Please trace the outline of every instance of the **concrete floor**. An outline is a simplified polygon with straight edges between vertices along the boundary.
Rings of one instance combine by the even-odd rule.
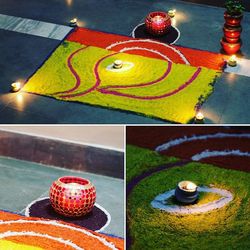
[[[66,169],[50,167],[35,163],[0,157],[0,181],[1,185],[0,194],[0,209],[18,213],[24,214],[24,210],[29,203],[40,197],[47,197],[49,188],[52,182],[61,176],[68,175],[75,175],[89,179],[96,187],[97,191],[97,203],[106,209],[111,214],[111,222],[109,226],[105,228],[104,233],[112,234],[120,237],[124,237],[124,180],[104,176],[81,172],[71,171]]]
[[[178,12],[176,19],[176,25],[181,32],[181,36],[177,43],[179,45],[217,52],[221,51],[219,41],[222,36],[223,16],[224,9],[205,5],[200,5],[174,0],[165,1],[127,0],[120,1],[110,0],[99,1],[61,0],[22,1],[18,0],[0,0],[0,14],[12,15],[65,25],[71,18],[76,16],[86,27],[119,34],[129,35],[134,27],[144,19],[148,12],[155,10],[167,10],[171,8],[176,8]],[[14,94],[8,93],[10,83],[17,79],[27,79],[46,58],[51,51],[58,45],[60,41],[28,35],[0,29],[1,42],[0,47],[1,58],[0,63],[1,71],[0,80],[1,86],[0,93],[0,123],[87,123],[91,124],[120,123],[125,124],[138,123],[164,123],[164,122],[123,111],[118,111],[76,103],[58,101],[51,98],[24,93]],[[249,106],[249,77],[223,73],[222,77],[217,81],[214,92],[203,106],[203,112],[207,118],[205,123],[250,123]],[[250,60],[250,13],[246,12],[244,17],[242,38],[243,42],[242,51],[244,57]]]

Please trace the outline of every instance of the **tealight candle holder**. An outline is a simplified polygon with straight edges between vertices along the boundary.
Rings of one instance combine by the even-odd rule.
[[[113,64],[113,68],[117,69],[121,69],[123,65],[123,61],[121,60],[115,60]]]
[[[96,197],[96,191],[94,186],[89,180],[78,177],[70,176],[64,176],[53,182],[50,188],[50,201],[53,208],[57,213],[67,217],[79,217],[89,213],[93,208],[95,203]]]
[[[169,15],[167,13],[163,12],[152,12],[150,13],[149,13],[145,20],[145,24],[146,30],[148,33],[154,36],[162,36],[166,34],[170,31],[171,27],[171,19]]]
[[[76,27],[77,25],[77,18],[74,18],[70,20],[69,25],[72,27]]]
[[[198,123],[203,123],[204,121],[204,117],[203,113],[199,111],[195,116],[195,122]]]
[[[21,88],[21,83],[19,82],[15,82],[11,84],[11,88],[12,92],[18,92]]]
[[[195,202],[198,198],[198,192],[197,188],[198,188],[196,184],[190,181],[182,181],[180,182],[179,182],[175,190],[175,197],[177,200],[178,201],[184,204],[191,204]]]
[[[168,11],[168,15],[172,18],[175,17],[176,11],[175,9],[171,9]]]
[[[235,55],[234,55],[230,57],[227,63],[230,67],[234,67],[237,66],[237,60]]]

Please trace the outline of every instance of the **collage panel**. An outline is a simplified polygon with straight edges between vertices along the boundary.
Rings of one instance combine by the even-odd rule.
[[[0,222],[0,250],[196,250],[250,250],[250,245],[250,126],[250,84],[250,0],[28,0],[0,0]]]
[[[123,126],[13,126],[1,126],[0,131],[0,181],[1,185],[0,194],[0,250],[53,249],[124,249],[124,229],[125,205],[124,200],[125,196],[124,189],[124,131]]]
[[[249,237],[250,233],[249,221],[250,187],[250,163],[249,159],[250,133],[250,127],[218,126],[195,126],[128,126],[126,138],[126,159],[127,211],[127,249],[243,249],[249,249],[250,245]]]
[[[0,49],[1,59],[0,124],[180,124],[195,123],[216,124],[250,124],[249,109],[250,46],[249,40],[250,32],[250,8],[248,0],[226,0],[222,1],[208,0],[153,0],[122,0],[118,1],[78,0],[0,0],[0,34],[1,38]]]

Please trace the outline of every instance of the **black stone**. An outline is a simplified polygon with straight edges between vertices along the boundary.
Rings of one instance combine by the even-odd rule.
[[[198,198],[198,192],[196,187],[196,190],[192,192],[183,190],[178,187],[180,186],[177,186],[175,190],[175,198],[180,202],[184,204],[191,204],[195,202]]]
[[[46,199],[38,201],[31,206],[30,209],[30,216],[35,217],[48,219],[55,220],[60,220],[65,222],[74,224],[78,226],[84,227],[91,230],[95,231],[100,229],[106,224],[108,219],[107,216],[102,210],[95,206],[94,207],[92,211],[86,215],[82,216],[83,217],[71,218],[65,217],[55,212],[50,203],[50,202],[49,198]]]
[[[137,26],[135,30],[134,31],[134,38],[151,39],[157,40],[163,43],[171,44],[172,43],[177,39],[179,34],[177,29],[175,27],[171,26],[168,33],[164,35],[160,36],[154,36],[147,32],[145,24],[140,24],[142,25]]]

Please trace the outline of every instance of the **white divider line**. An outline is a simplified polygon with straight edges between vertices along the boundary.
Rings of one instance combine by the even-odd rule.
[[[67,26],[50,23],[36,20],[18,17],[0,14],[0,29],[8,30],[26,34],[38,36],[57,40],[62,40],[69,32],[72,28]]]

